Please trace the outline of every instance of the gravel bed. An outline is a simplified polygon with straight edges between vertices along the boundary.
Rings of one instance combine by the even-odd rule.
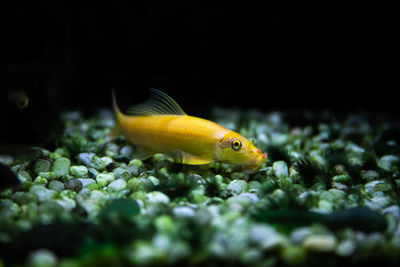
[[[9,166],[21,183],[19,187],[3,190],[0,195],[0,266],[101,266],[197,265],[296,266],[331,264],[394,264],[400,259],[400,147],[400,129],[397,123],[372,119],[366,114],[337,115],[329,112],[278,112],[264,113],[214,109],[210,117],[218,123],[255,140],[256,145],[268,154],[268,159],[261,170],[253,175],[242,172],[239,166],[217,163],[200,166],[190,166],[173,163],[160,153],[143,161],[134,158],[135,147],[123,137],[110,138],[109,134],[114,124],[113,114],[108,110],[101,110],[97,116],[85,117],[77,111],[63,113],[60,119],[65,123],[64,133],[55,140],[55,149],[35,148],[35,153],[30,158],[0,154],[0,163]]]

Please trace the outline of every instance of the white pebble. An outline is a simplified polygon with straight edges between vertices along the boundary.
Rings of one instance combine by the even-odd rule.
[[[331,235],[311,235],[307,237],[306,237],[302,244],[307,250],[318,252],[330,252],[334,250],[337,244],[337,240],[335,236]]]
[[[251,228],[249,236],[250,241],[254,243],[259,245],[262,248],[266,250],[273,249],[282,245],[284,241],[282,237],[275,229],[270,226],[266,224],[256,224]]]
[[[381,157],[378,162],[378,166],[384,169],[384,170],[391,171],[394,164],[396,164],[400,161],[400,157],[399,157],[395,155],[386,155],[382,157]]]
[[[276,161],[275,163],[274,161],[272,168],[273,166],[274,173],[277,178],[283,178],[288,177],[289,173],[288,172],[288,168],[286,162],[282,161]]]
[[[147,201],[151,203],[163,203],[168,204],[170,201],[169,197],[163,193],[158,191],[154,191],[146,194]]]
[[[123,179],[119,179],[112,181],[108,186],[108,188],[112,190],[119,191],[126,189],[127,185],[126,181]]]
[[[178,206],[173,209],[173,214],[178,217],[187,218],[193,217],[195,214],[195,212],[193,208],[186,206]]]

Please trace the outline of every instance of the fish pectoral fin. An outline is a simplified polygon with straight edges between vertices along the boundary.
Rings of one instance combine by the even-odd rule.
[[[144,160],[152,156],[158,152],[150,148],[144,146],[136,145],[136,150],[133,154],[133,157],[138,158],[136,159]]]
[[[168,154],[170,155],[175,162],[180,163],[193,165],[197,165],[208,164],[214,161],[214,159],[200,157],[200,156],[195,155],[182,151],[175,151]]]

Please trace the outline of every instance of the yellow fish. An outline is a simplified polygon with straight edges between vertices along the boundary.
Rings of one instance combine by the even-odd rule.
[[[244,170],[251,173],[259,170],[267,158],[267,154],[262,152],[251,142],[245,137],[214,122],[204,119],[187,115],[175,101],[165,93],[155,89],[150,89],[151,95],[149,100],[130,109],[127,115],[123,114],[118,107],[113,90],[113,105],[117,120],[117,126],[122,134],[131,142],[137,146],[141,160],[147,158],[156,153],[162,153],[173,156],[176,159],[180,159],[180,163],[200,165],[215,162],[219,162],[244,165]]]

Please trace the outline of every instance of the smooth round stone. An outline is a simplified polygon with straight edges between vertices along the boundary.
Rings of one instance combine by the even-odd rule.
[[[173,214],[178,217],[188,218],[196,216],[195,215],[195,210],[193,208],[186,206],[178,206],[173,209]]]
[[[337,244],[337,240],[335,236],[331,235],[311,235],[307,237],[306,237],[302,244],[307,250],[318,252],[331,252],[335,249]]]
[[[61,157],[61,158],[56,159],[52,167],[52,171],[54,172],[57,177],[62,177],[68,174],[69,174],[69,170],[71,163],[69,159],[67,158]]]
[[[284,178],[289,176],[288,168],[286,162],[282,161],[278,161],[274,162],[272,167],[275,175],[278,178]]]

